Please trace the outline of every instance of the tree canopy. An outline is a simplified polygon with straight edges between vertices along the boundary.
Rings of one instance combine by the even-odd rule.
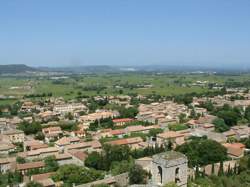
[[[187,156],[189,161],[189,165],[194,167],[195,166],[205,165],[218,162],[223,161],[227,159],[227,152],[225,147],[224,147],[219,143],[215,141],[206,139],[195,139],[188,142],[187,142],[177,148],[176,150],[183,153]]]
[[[69,186],[72,186],[73,184],[77,185],[86,183],[98,180],[103,179],[103,173],[99,171],[93,169],[89,169],[75,165],[71,164],[67,164],[69,165],[64,165],[59,168],[56,172],[56,173],[53,177],[54,180],[57,181],[62,181]]]

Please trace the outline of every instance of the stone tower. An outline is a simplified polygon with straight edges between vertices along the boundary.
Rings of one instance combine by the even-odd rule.
[[[152,178],[152,184],[161,186],[166,184],[170,182],[174,182],[180,187],[186,187],[187,185],[188,171],[188,162],[187,157],[183,154],[178,152],[172,151],[168,151],[170,152],[166,152],[158,154],[153,156],[153,159],[151,168]]]

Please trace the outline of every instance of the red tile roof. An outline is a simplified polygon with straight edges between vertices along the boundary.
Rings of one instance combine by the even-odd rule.
[[[135,120],[131,118],[121,118],[119,119],[113,119],[114,124],[115,123],[119,123],[124,122],[124,123],[129,122],[131,122]]]
[[[17,164],[17,170],[25,170],[37,168],[41,168],[45,166],[45,163],[41,161],[37,161],[39,162],[33,162],[21,164]]]
[[[138,143],[143,142],[143,141],[141,137],[135,137],[133,138],[121,139],[108,142],[106,143],[113,145],[126,145]]]

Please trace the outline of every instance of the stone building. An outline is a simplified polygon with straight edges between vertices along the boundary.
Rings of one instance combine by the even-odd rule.
[[[161,153],[153,156],[152,166],[151,170],[152,176],[152,184],[161,186],[171,182],[175,182],[179,187],[185,187],[187,186],[188,172],[188,161],[186,156],[181,153],[173,151],[168,151],[170,152]]]

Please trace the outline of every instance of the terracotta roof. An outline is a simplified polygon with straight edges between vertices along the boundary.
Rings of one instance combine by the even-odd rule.
[[[115,129],[117,130],[112,130],[110,133],[113,135],[118,135],[125,134],[125,130],[123,129]]]
[[[113,119],[112,121],[115,123],[119,123],[124,122],[124,123],[134,121],[134,119],[130,118],[121,118],[117,119]]]
[[[48,148],[48,145],[46,144],[41,144],[37,145],[33,145],[29,147],[31,147],[31,150],[35,150],[44,148]]]
[[[245,145],[241,143],[235,143],[229,144],[231,143],[227,143],[222,145],[227,148],[227,152],[228,154],[233,156],[238,157],[242,156],[244,153],[244,151]]]
[[[6,143],[0,142],[0,151],[7,151],[11,149],[14,149],[15,147],[16,146],[10,143]]]
[[[69,149],[78,149],[90,147],[97,148],[101,148],[101,145],[99,141],[88,141],[90,142],[85,142],[74,144],[68,145],[64,148]]]
[[[214,126],[215,125],[208,123],[206,123],[202,125],[204,129],[205,128],[213,128]]]
[[[13,130],[3,131],[3,134],[6,135],[19,134],[24,134],[24,132],[20,130],[15,129]]]
[[[223,132],[224,135],[228,137],[229,136],[233,136],[237,134],[232,130],[228,130],[230,131]]]
[[[164,132],[157,135],[157,137],[164,138],[173,138],[184,137],[184,134],[179,133],[174,131],[166,131],[168,132]]]
[[[69,154],[67,153],[63,153],[61,154],[56,154],[55,156],[57,161],[61,160],[70,159],[73,157]]]
[[[81,140],[77,137],[62,137],[62,138],[56,141],[55,144],[60,145],[58,146],[68,145],[74,142],[78,142]]]
[[[27,141],[24,141],[24,144],[27,146],[39,145],[42,144],[40,141],[36,140],[31,140]]]
[[[142,138],[140,137],[135,137],[133,138],[121,139],[113,141],[107,142],[108,144],[115,145],[125,145],[138,143],[143,142]]]
[[[21,164],[17,164],[17,170],[24,170],[37,168],[41,168],[45,166],[44,162],[40,161],[36,162],[32,162]]]
[[[45,173],[41,174],[33,175],[31,177],[33,181],[37,181],[46,179],[50,178],[54,173],[55,175],[55,172],[51,172],[49,173]]]
[[[79,159],[80,160],[84,161],[87,157],[88,155],[82,151],[74,151],[72,150],[68,152],[70,153],[70,154],[75,157]]]
[[[33,156],[42,154],[46,153],[59,152],[59,148],[57,147],[49,147],[47,148],[43,148],[29,151],[25,152],[22,152],[18,153],[18,155],[24,157],[29,156]]]
[[[9,157],[7,158],[0,158],[0,164],[7,164],[12,162],[16,162],[16,157]]]
[[[143,130],[145,130],[144,126],[140,125],[136,125],[138,126],[129,126],[125,129],[129,132],[145,131]]]
[[[228,147],[227,149],[227,153],[230,155],[237,157],[243,156],[244,150],[239,148],[232,147]]]
[[[45,179],[37,181],[38,182],[41,184],[42,184],[43,187],[50,187],[55,186],[55,184],[53,180],[49,178],[47,179]]]
[[[246,146],[244,144],[240,143],[226,143],[222,145],[225,147],[231,147],[244,149]]]
[[[61,127],[60,127],[56,126],[58,127],[52,127],[44,128],[41,130],[46,131],[61,131]]]

